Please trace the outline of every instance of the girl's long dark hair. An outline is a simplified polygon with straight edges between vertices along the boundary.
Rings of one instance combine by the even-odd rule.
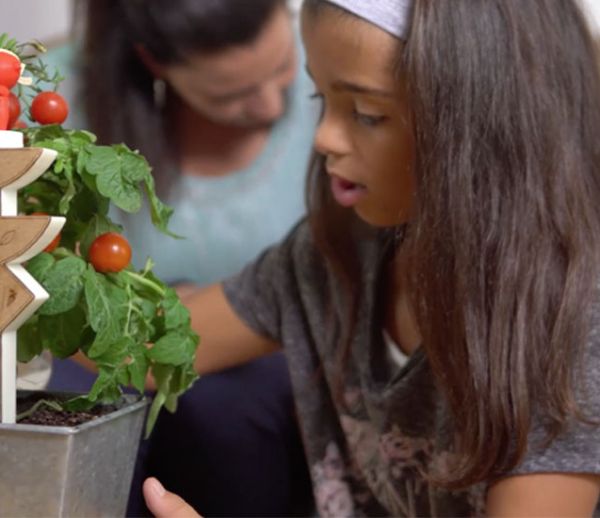
[[[410,288],[427,358],[456,423],[455,446],[460,458],[451,479],[443,481],[450,487],[465,487],[516,467],[525,452],[533,415],[545,424],[551,440],[573,419],[585,419],[576,401],[583,349],[590,329],[590,306],[596,296],[600,270],[600,81],[594,43],[575,0],[415,0],[410,34],[405,45],[399,45],[398,62],[408,83],[414,115],[417,149],[417,209],[402,242],[402,256],[408,258],[404,274]],[[311,174],[309,199],[314,230],[332,264],[347,282],[356,269],[328,241],[343,230],[330,224],[329,213],[338,214],[326,193],[327,185],[318,163]],[[349,309],[357,307],[358,287],[349,283]],[[309,8],[323,2],[307,0]],[[341,347],[348,347],[348,331]]]
[[[194,53],[213,53],[238,45],[249,43],[256,38],[277,6],[284,5],[284,0],[212,0],[208,1],[188,0],[89,0],[78,7],[85,10],[84,45],[81,63],[83,80],[81,92],[89,128],[96,133],[101,143],[124,142],[144,155],[153,167],[159,190],[163,193],[179,170],[176,143],[177,137],[168,126],[168,119],[154,101],[153,78],[139,58],[134,46],[140,45],[161,64],[176,64],[185,62],[186,57]]]

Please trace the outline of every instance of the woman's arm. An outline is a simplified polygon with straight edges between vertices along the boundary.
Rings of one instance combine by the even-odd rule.
[[[507,477],[495,483],[488,492],[486,510],[486,515],[492,517],[587,517],[592,516],[597,504],[600,493],[600,475],[557,473],[543,473]]]
[[[183,304],[190,310],[193,329],[201,336],[200,344],[197,349],[195,365],[198,373],[202,374],[218,371],[241,364],[261,356],[275,351],[279,348],[279,344],[255,332],[238,317],[231,307],[225,296],[221,284],[215,284],[195,291],[181,294]]]

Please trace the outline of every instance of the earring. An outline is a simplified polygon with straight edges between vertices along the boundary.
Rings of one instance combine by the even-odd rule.
[[[164,108],[166,101],[166,93],[167,87],[166,83],[163,79],[159,78],[154,78],[153,83],[153,94],[154,104],[157,109],[161,110]]]

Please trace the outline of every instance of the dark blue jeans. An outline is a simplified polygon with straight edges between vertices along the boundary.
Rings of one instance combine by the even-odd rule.
[[[170,490],[180,495],[204,516],[305,516],[313,512],[312,489],[296,420],[287,364],[282,353],[277,353],[232,369],[203,377],[179,400],[177,413],[161,412],[150,439],[141,442],[136,465],[127,516],[149,516],[143,501],[140,485],[147,476],[155,476]],[[49,387],[55,390],[88,390],[94,377],[72,362],[56,361]]]

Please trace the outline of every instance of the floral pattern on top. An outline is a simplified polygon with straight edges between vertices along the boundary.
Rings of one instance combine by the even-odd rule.
[[[313,465],[312,470],[316,501],[320,516],[327,517],[357,516],[364,513],[354,507],[354,502],[366,504],[373,495],[382,507],[388,510],[392,516],[416,516],[424,504],[429,508],[432,516],[438,516],[438,501],[447,491],[429,482],[427,474],[432,474],[437,477],[449,474],[453,463],[453,453],[446,451],[436,452],[433,439],[406,436],[396,424],[384,433],[379,433],[370,421],[356,419],[343,414],[340,419],[353,466],[346,466],[338,445],[333,441],[327,445],[324,458]],[[482,487],[474,486],[467,491],[455,492],[453,496],[467,500],[473,516],[484,516],[484,492]]]

